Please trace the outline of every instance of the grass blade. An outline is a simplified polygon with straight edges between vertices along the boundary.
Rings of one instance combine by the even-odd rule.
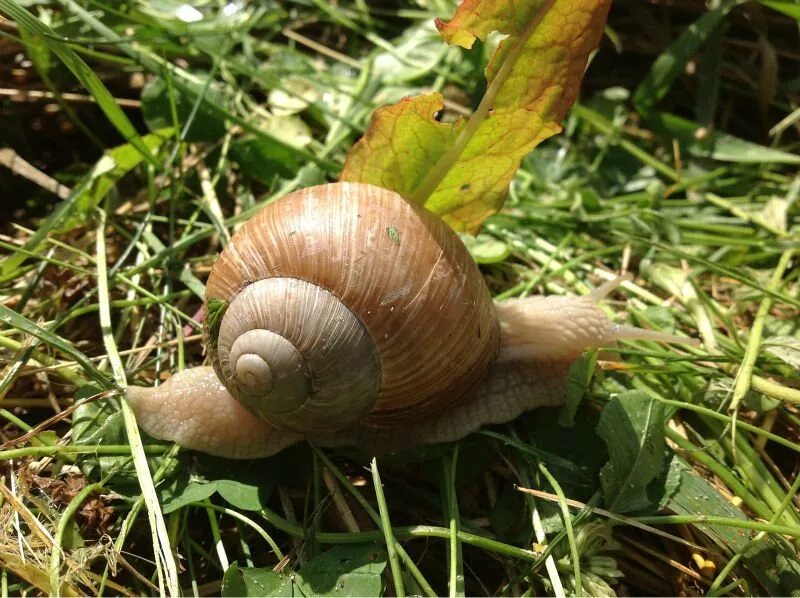
[[[180,588],[178,580],[178,571],[172,550],[165,522],[160,507],[154,484],[133,411],[127,402],[123,399],[121,406],[126,431],[130,443],[134,466],[148,513],[153,543],[153,547],[156,557],[157,571],[161,571],[160,563],[165,567],[167,588],[169,595],[175,597],[180,596]],[[99,314],[104,343],[117,386],[124,389],[127,385],[126,374],[114,338],[112,328],[107,270],[107,262],[105,242],[105,212],[97,211],[100,216],[96,236],[98,283]]]
[[[380,516],[381,525],[386,543],[395,590],[396,595],[399,597],[405,596],[405,592],[402,574],[396,548],[396,541],[394,537],[390,518],[377,465],[377,461],[374,457],[371,463],[371,469],[373,480]]]
[[[17,22],[19,26],[40,37],[51,51],[56,54],[79,81],[92,95],[109,120],[127,142],[137,149],[145,159],[156,165],[156,159],[141,138],[131,122],[116,102],[113,96],[94,72],[51,28],[35,17],[15,0],[0,0],[0,10]]]

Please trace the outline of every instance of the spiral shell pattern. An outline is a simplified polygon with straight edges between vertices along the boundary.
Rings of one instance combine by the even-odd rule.
[[[261,417],[282,428],[299,432],[339,430],[357,423],[371,410],[377,398],[380,385],[380,365],[375,345],[361,322],[331,293],[309,282],[283,277],[263,279],[247,285],[230,304],[220,326],[217,348],[220,378],[233,395]]]

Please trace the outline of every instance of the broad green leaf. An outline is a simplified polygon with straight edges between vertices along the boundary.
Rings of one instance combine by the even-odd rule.
[[[588,500],[597,492],[599,472],[609,459],[605,444],[596,431],[597,417],[588,409],[578,409],[571,427],[565,427],[559,422],[561,409],[556,407],[539,409],[522,416],[515,428],[521,432],[521,437],[529,447],[533,446],[541,453],[541,457],[568,497],[582,501]],[[560,511],[556,505],[555,513]]]
[[[77,408],[73,416],[73,440],[75,444],[85,446],[124,445],[128,443],[118,399],[86,402]],[[87,479],[96,480],[112,475],[119,481],[135,484],[136,476],[131,455],[98,456],[86,455],[78,461]],[[74,395],[76,402],[98,394],[101,390],[97,385],[87,385],[78,389]]]
[[[66,42],[61,40],[58,34],[14,0],[0,0],[0,13],[4,13],[30,33],[40,37],[45,44],[67,67],[94,98],[109,120],[126,141],[151,163],[156,164],[155,158],[140,137],[134,126],[116,102],[113,96],[94,72],[69,46]]]
[[[799,370],[800,370],[800,338],[788,336],[775,336],[764,340],[763,345],[764,350],[788,364]]]
[[[209,141],[214,141],[222,137],[225,133],[225,121],[218,112],[214,112],[202,103],[195,112],[194,99],[188,99],[184,93],[169,86],[166,80],[161,77],[155,77],[146,84],[141,93],[142,111],[146,124],[151,131],[157,131],[169,127],[177,126],[181,133],[191,117],[192,119],[183,139],[190,142]],[[211,87],[205,92],[219,103],[224,106],[224,98]],[[173,101],[177,122],[173,122]],[[197,73],[199,77],[208,76]]]
[[[451,20],[447,22],[440,19],[436,19],[436,25],[446,42],[469,49],[477,39],[485,40],[494,31],[509,35],[519,35],[524,34],[525,29],[537,16],[540,10],[551,3],[544,0],[536,0],[518,3],[507,1],[464,0]]]
[[[745,529],[699,523],[693,524],[727,553],[743,552],[743,567],[738,568],[740,573],[744,573],[750,585],[749,592],[754,595],[778,596],[783,595],[797,595],[800,566],[796,552],[782,538],[775,536],[765,537],[761,543],[745,550],[756,533]],[[747,516],[726,497],[681,459],[675,455],[669,465],[669,476],[677,479],[676,490],[665,505],[668,510],[680,515],[713,516],[746,520]]]
[[[576,413],[588,389],[595,371],[597,356],[597,351],[593,350],[584,353],[571,365],[566,382],[565,404],[560,413],[559,418],[559,424],[565,427],[572,427]]]
[[[479,264],[489,264],[500,263],[510,256],[511,250],[507,243],[489,235],[481,234],[475,236],[463,234],[460,236],[473,258]]]
[[[291,177],[299,168],[301,163],[297,153],[293,150],[291,145],[284,142],[276,142],[273,137],[260,137],[248,135],[231,144],[230,153],[232,159],[244,173],[268,186],[274,184],[276,176]]]
[[[612,398],[603,410],[596,430],[608,447],[609,460],[599,474],[607,508],[614,512],[625,513],[642,509],[652,505],[647,493],[647,486],[661,474],[664,461],[664,434],[665,418],[662,404],[653,400],[641,391],[629,391]]]
[[[81,192],[74,198],[75,209],[84,216],[88,214],[98,206],[103,199],[119,180],[142,162],[143,156],[130,144],[125,144],[106,151],[88,174],[88,186],[81,186]],[[158,151],[166,140],[172,135],[172,129],[166,128],[152,133],[141,138],[143,143],[154,156]]]
[[[775,10],[783,13],[795,19],[800,20],[800,4],[788,1],[784,1],[762,0],[761,3]]]
[[[218,458],[204,455],[200,460],[190,456],[181,456],[182,469],[175,480],[161,490],[161,499],[164,513],[170,513],[194,502],[200,501],[217,493],[231,505],[242,510],[259,511],[268,499],[275,484],[275,463],[269,459],[258,459],[239,461]]]
[[[252,568],[240,568],[235,562],[225,571],[222,582],[221,593],[222,597],[285,597],[302,596],[303,594],[296,592],[293,582],[289,576],[268,569]]]
[[[530,515],[526,506],[526,497],[514,487],[510,485],[503,485],[489,515],[489,522],[493,532],[504,541],[515,543],[527,543],[533,536],[533,532]],[[542,502],[541,506],[549,503]]]
[[[254,568],[244,568],[234,564],[229,567],[224,574],[221,591],[223,597],[242,596],[266,596],[273,597],[296,596],[381,596],[383,589],[382,573],[386,564],[386,555],[382,549],[373,544],[355,544],[338,546],[313,558],[301,571],[292,574],[280,573],[268,569]]]
[[[381,596],[383,587],[382,573],[386,565],[387,556],[383,548],[374,544],[358,544],[337,546],[315,557],[301,570],[297,584],[306,595],[323,596]]]
[[[442,94],[435,93],[401,100],[397,105],[380,108],[374,112],[364,136],[353,147],[349,153],[340,180],[371,183],[397,192],[409,198],[422,182],[431,166],[440,158],[455,141],[464,124],[463,119],[454,124],[438,123],[434,117],[443,107]]]
[[[606,0],[541,0],[522,4],[504,0],[465,0],[449,23],[438,21],[437,25],[446,41],[469,48],[477,38],[484,39],[493,31],[508,34],[491,58],[486,70],[488,85],[486,93],[472,116],[449,125],[435,121],[435,115],[444,108],[441,94],[431,94],[403,100],[398,104],[376,110],[364,136],[351,150],[341,176],[341,180],[371,183],[393,190],[444,217],[456,230],[475,232],[486,218],[500,209],[506,197],[509,183],[518,169],[521,159],[542,141],[561,130],[560,122],[575,99],[590,54],[600,41],[610,2]]]

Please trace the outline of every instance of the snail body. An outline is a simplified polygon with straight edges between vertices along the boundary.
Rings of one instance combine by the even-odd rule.
[[[307,437],[327,446],[354,444],[379,452],[418,444],[456,440],[485,424],[505,422],[536,406],[562,403],[569,365],[588,347],[605,344],[623,336],[672,341],[676,338],[611,323],[596,304],[617,282],[586,297],[539,297],[495,303],[481,274],[459,237],[441,219],[390,191],[364,184],[337,183],[303,189],[268,205],[238,230],[215,264],[206,287],[206,342],[211,365],[183,371],[156,388],[130,387],[127,393],[141,426],[153,436],[217,455],[238,458],[267,456]]]

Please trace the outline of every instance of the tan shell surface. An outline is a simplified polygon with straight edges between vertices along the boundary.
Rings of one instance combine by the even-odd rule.
[[[418,419],[444,410],[471,394],[486,374],[498,351],[499,327],[491,296],[476,265],[457,235],[442,220],[392,192],[364,184],[338,183],[300,190],[266,206],[238,230],[213,267],[206,289],[206,298],[230,301],[250,282],[273,277],[290,277],[312,282],[336,295],[360,319],[376,344],[380,358],[382,383],[377,403],[366,423],[377,426],[389,426]]]

